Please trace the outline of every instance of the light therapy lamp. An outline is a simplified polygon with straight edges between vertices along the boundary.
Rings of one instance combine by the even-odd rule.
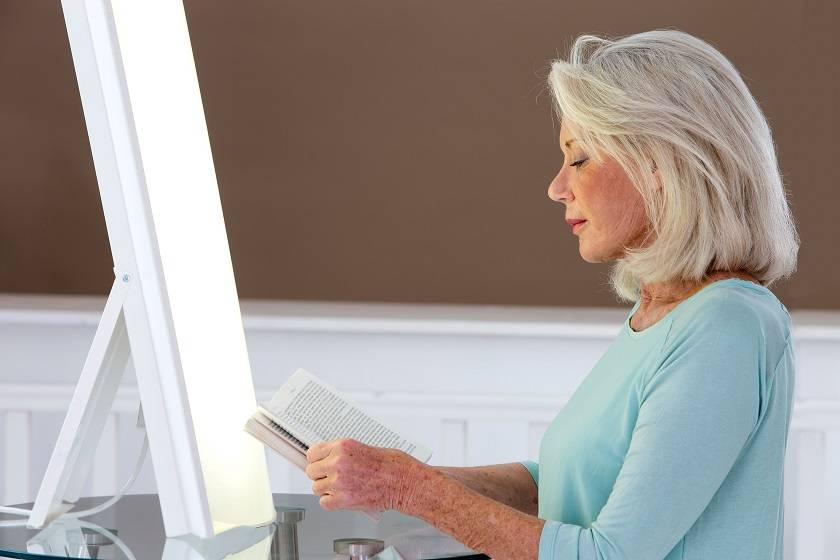
[[[42,527],[76,503],[128,358],[133,360],[167,537],[189,534],[204,538],[235,526],[267,524],[275,520],[263,447],[241,429],[256,403],[220,199],[182,0],[61,0],[112,251],[116,277],[28,523],[32,527]]]

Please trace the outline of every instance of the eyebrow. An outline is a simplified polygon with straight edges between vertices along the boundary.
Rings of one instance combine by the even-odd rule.
[[[566,147],[571,147],[570,144],[576,141],[575,139],[571,139],[565,142],[565,144]]]

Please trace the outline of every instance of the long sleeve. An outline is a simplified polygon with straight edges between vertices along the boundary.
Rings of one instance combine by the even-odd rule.
[[[728,305],[724,299],[714,306],[714,315],[695,324],[676,340],[668,340],[668,350],[660,366],[644,378],[640,386],[638,415],[627,453],[606,503],[589,527],[548,520],[541,535],[539,559],[547,560],[662,560],[679,543],[709,505],[744,449],[758,422],[765,349],[762,332],[754,314],[741,305]],[[717,558],[731,557],[725,549]]]

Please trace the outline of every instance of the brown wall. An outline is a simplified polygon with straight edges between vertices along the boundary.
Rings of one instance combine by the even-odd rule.
[[[549,60],[581,32],[620,35],[661,27],[678,27],[714,43],[740,70],[771,121],[802,238],[799,274],[776,290],[788,307],[840,309],[840,225],[835,218],[840,204],[837,37],[840,3],[830,0],[806,2],[644,0],[595,2],[458,0],[451,1],[255,1],[187,0],[186,7],[240,295],[249,298],[555,305],[616,305],[605,285],[606,267],[582,263],[563,217],[563,208],[547,199],[545,189],[560,160],[548,97],[541,83]],[[105,294],[112,280],[110,254],[59,0],[0,0],[0,292]]]

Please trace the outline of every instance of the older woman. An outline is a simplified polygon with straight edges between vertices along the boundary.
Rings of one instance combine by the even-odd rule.
[[[539,461],[470,468],[445,468],[423,465],[400,451],[368,447],[351,440],[331,441],[311,447],[307,472],[324,508],[395,509],[421,518],[495,559],[766,559],[782,557],[783,511],[783,466],[795,379],[788,312],[766,286],[794,272],[798,240],[786,199],[767,121],[733,65],[709,44],[679,31],[665,30],[638,34],[613,41],[585,35],[575,41],[568,61],[554,62],[548,79],[560,119],[561,168],[548,187],[549,198],[561,203],[586,262],[614,262],[611,282],[618,296],[635,303],[619,334],[547,430],[541,444]]]

